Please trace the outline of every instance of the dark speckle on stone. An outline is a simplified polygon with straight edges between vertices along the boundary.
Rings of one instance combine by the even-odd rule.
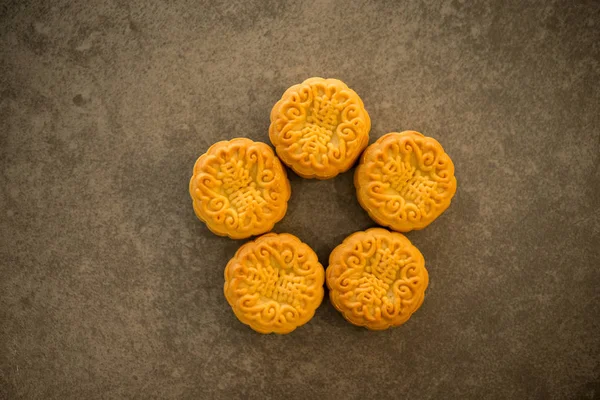
[[[26,308],[30,308],[32,304],[31,299],[29,296],[25,296],[20,299],[20,303]]]
[[[130,20],[128,22],[129,29],[133,32],[138,33],[140,30],[136,23],[134,21]]]
[[[0,100],[7,99],[12,100],[16,100],[17,98],[16,92],[15,92],[13,88],[9,87],[0,91]]]
[[[87,102],[81,94],[77,94],[77,95],[73,97],[73,103],[77,106],[82,106]]]

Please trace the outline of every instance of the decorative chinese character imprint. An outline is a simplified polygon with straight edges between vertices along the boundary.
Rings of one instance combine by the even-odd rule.
[[[350,168],[369,142],[370,119],[359,96],[343,82],[335,79],[311,78],[298,85],[290,87],[276,104],[271,112],[270,138],[276,149],[278,156],[299,175],[306,178],[330,178]]]
[[[454,175],[454,166],[450,158],[436,140],[413,131],[407,131],[400,133],[389,133],[379,139],[365,151],[355,174],[355,183],[358,199],[361,205],[377,223],[402,232],[424,228],[436,218],[449,206],[456,189],[456,179]]]
[[[330,298],[333,304],[344,316],[351,323],[371,329],[378,330],[400,325],[407,321],[423,302],[425,289],[428,285],[428,274],[421,254],[404,235],[379,228],[373,228],[366,231],[352,234],[332,252],[327,270],[327,284],[330,290]]]
[[[247,139],[235,139],[230,141],[217,143],[210,148],[207,153],[201,156],[196,163],[190,183],[190,190],[196,215],[216,234],[229,236],[233,238],[243,238],[267,232],[272,229],[273,225],[283,217],[287,208],[287,202],[290,196],[290,186],[284,169],[269,146],[265,144]]]
[[[324,270],[313,250],[294,236],[289,234],[276,234],[270,233],[242,246],[228,264],[225,270],[225,295],[239,320],[260,333],[288,333],[309,321],[322,300],[323,296]]]

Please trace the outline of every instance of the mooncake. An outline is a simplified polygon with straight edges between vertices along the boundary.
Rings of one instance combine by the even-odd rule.
[[[377,223],[401,232],[422,229],[428,225],[447,209],[456,191],[457,183],[454,173],[454,163],[436,140],[414,131],[406,131],[399,133],[394,132],[384,135],[366,149],[355,172],[354,181],[359,203]]]
[[[291,190],[284,168],[269,145],[243,138],[237,138],[232,140],[218,142],[211,146],[206,153],[199,157],[195,164],[189,186],[189,191],[192,198],[194,211],[199,219],[203,221],[212,232],[218,235],[239,239],[261,234],[270,231],[276,223],[285,215]]]
[[[423,255],[404,235],[381,228],[373,228],[366,231],[357,232],[349,236],[331,253],[326,275],[330,299],[335,308],[352,324],[374,330],[382,330],[405,323],[422,304],[428,283],[428,273],[425,268]]]
[[[241,246],[225,268],[225,279],[224,292],[227,300],[239,320],[257,332],[285,334],[308,322],[312,318],[324,295],[324,270],[315,253],[310,247],[291,234],[281,234],[269,233]]]
[[[335,79],[326,79],[315,77],[287,89],[280,100],[273,107],[270,118],[269,136],[281,160],[303,178],[329,179],[347,170],[354,164],[368,143],[371,121],[360,97],[342,81]]]

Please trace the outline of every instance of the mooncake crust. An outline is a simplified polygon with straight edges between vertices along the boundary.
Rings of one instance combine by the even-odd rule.
[[[431,223],[448,208],[456,191],[457,183],[454,173],[454,164],[437,140],[415,131],[405,131],[400,133],[394,132],[384,135],[366,149],[362,156],[354,176],[354,182],[359,203],[378,224],[383,225],[400,232],[422,229]]]
[[[337,79],[327,79],[315,77],[287,89],[281,98],[271,110],[269,136],[281,160],[303,178],[329,179],[349,169],[355,162],[368,143],[371,124],[370,118],[360,97],[343,82]]]
[[[335,308],[352,324],[374,330],[382,330],[405,323],[423,302],[429,279],[422,254],[404,235],[381,228],[372,228],[368,230],[357,232],[349,236],[331,252],[326,278],[330,299]]]
[[[198,218],[203,221],[213,233],[235,239],[245,238],[270,231],[276,222],[282,219],[287,209],[287,203],[291,194],[291,187],[284,168],[269,145],[244,138],[237,138],[232,140],[218,142],[211,146],[206,153],[200,156],[195,164],[189,186],[194,210]]]
[[[324,270],[313,250],[294,235],[269,233],[241,246],[225,268],[224,295],[239,320],[257,332],[285,334],[308,322],[312,318],[324,295]]]

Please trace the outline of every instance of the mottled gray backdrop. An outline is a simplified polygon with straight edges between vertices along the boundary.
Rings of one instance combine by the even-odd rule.
[[[600,3],[596,1],[288,1],[281,1],[117,0],[0,0],[0,399],[547,399],[600,399]],[[287,87],[312,76],[342,78],[361,95],[372,119],[371,142],[389,131],[418,130],[439,140],[455,162],[459,189],[449,210],[425,230],[407,234],[424,255],[432,281],[423,306],[404,327],[373,333],[347,324],[326,299],[311,322],[288,336],[258,335],[236,320],[222,294],[224,265],[243,242],[213,236],[194,215],[187,188],[194,162],[213,142],[240,136],[268,142],[269,111]],[[326,266],[329,252],[349,234],[375,225],[356,203],[350,171],[330,181],[301,180],[291,172],[292,196],[287,216],[274,230],[293,233],[312,246]]]

